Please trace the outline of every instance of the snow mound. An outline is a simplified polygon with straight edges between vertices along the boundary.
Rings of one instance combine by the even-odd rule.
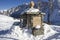
[[[10,29],[14,22],[14,19],[10,17],[4,15],[0,15],[0,31],[3,30],[5,30]]]
[[[50,36],[54,35],[54,34],[58,32],[54,30],[50,27],[54,25],[50,25],[46,24],[44,26],[44,38],[42,39],[46,39]]]
[[[6,34],[6,35],[0,35],[0,40],[1,40],[1,37],[3,37],[2,40],[6,39],[7,40],[8,39],[8,40],[14,40],[15,39],[15,40],[44,40],[44,39],[47,39],[49,37],[55,34],[56,32],[50,27],[50,25],[46,24],[43,26],[44,27],[44,35],[39,35],[39,36],[37,36],[36,37],[31,34],[30,29],[23,28],[23,29],[18,26],[15,26],[14,24],[10,31],[9,31],[10,33]],[[10,39],[9,39],[10,38]]]
[[[60,26],[55,25],[51,26],[53,25],[50,25],[52,29],[58,32],[60,32]]]

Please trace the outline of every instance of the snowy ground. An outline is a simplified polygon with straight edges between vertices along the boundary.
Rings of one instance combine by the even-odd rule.
[[[49,25],[45,23],[43,27],[44,27],[44,35],[40,35],[35,37],[30,33],[30,30],[23,28],[24,29],[20,28],[19,24],[20,22],[20,21],[16,19],[14,19],[10,17],[2,15],[0,15],[0,40],[60,40],[60,33],[59,28],[60,26],[50,25]],[[55,31],[55,29],[56,29],[56,30]]]

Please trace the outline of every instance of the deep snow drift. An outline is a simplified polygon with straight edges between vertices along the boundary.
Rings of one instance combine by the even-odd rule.
[[[44,35],[42,35],[36,36],[36,37],[31,34],[31,30],[29,28],[29,30],[26,28],[22,28],[24,29],[20,28],[20,26],[13,23],[19,22],[20,22],[20,21],[16,19],[15,21],[13,18],[7,16],[1,15],[0,16],[0,40],[51,40],[52,39],[56,40],[57,38],[54,36],[57,35],[59,37],[58,35],[60,35],[59,31],[58,33],[54,28],[56,27],[52,27],[56,25],[49,25],[45,23],[44,24],[43,28],[44,26]],[[13,24],[14,24],[14,25],[13,26]],[[57,27],[57,29],[58,29],[58,28]],[[54,30],[53,31],[53,29],[54,29]]]

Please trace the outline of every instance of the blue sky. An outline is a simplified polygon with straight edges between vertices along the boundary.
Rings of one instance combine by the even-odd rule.
[[[5,10],[16,6],[20,5],[25,2],[27,2],[27,3],[31,0],[25,0],[27,1],[23,0],[0,0],[0,10]]]
[[[0,10],[4,10],[9,9],[13,7],[15,7],[22,4],[26,2],[27,3],[31,1],[32,0],[0,0]],[[43,1],[48,1],[46,0],[40,0]],[[38,0],[33,0],[36,2]]]

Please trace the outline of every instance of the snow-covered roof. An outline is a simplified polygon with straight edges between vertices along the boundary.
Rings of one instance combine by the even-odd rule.
[[[35,14],[39,14],[39,12],[42,12],[38,9],[34,8],[28,8],[22,12],[21,15],[25,13],[29,14],[33,14],[31,13]],[[42,13],[40,14],[44,14],[46,13]]]
[[[31,9],[26,10],[26,12],[39,12],[39,9],[33,8],[29,8]]]

